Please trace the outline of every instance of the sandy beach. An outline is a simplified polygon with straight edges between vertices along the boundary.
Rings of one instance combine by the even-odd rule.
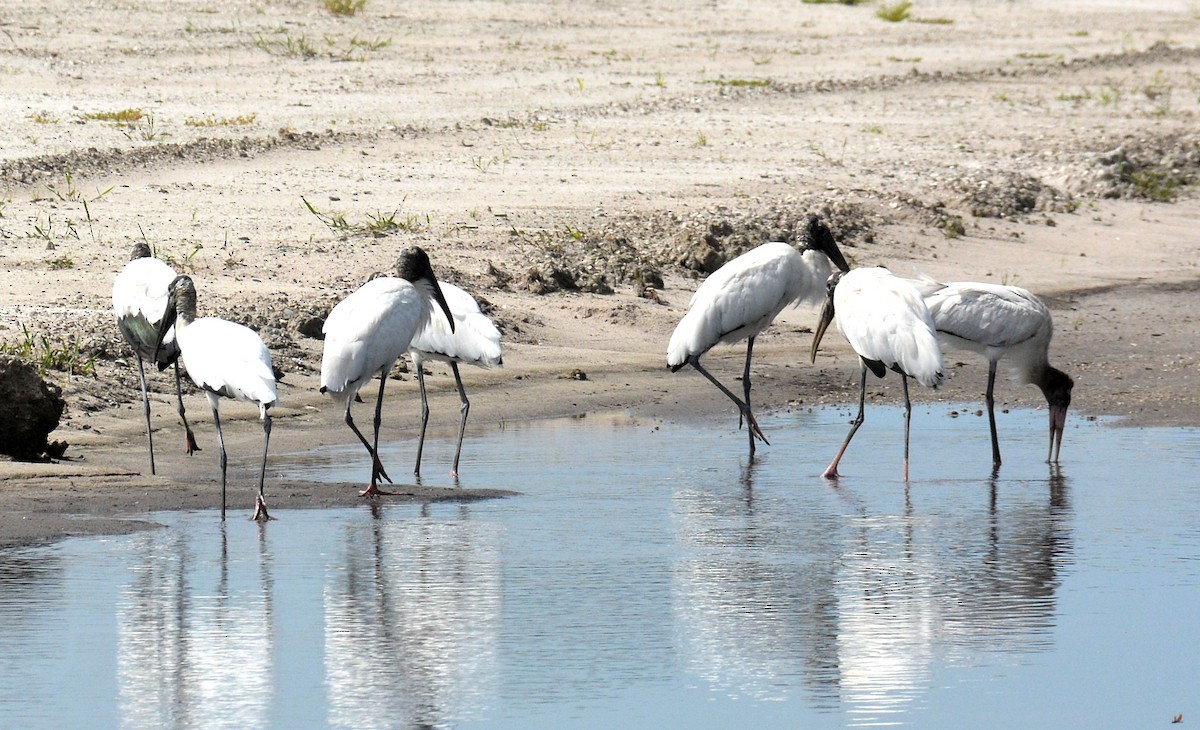
[[[429,252],[438,276],[476,293],[504,333],[504,369],[463,369],[472,404],[470,432],[508,421],[620,409],[676,428],[700,420],[735,424],[736,412],[698,373],[666,369],[665,344],[707,269],[767,240],[791,240],[810,211],[828,222],[852,265],[886,265],[898,274],[1022,285],[1042,297],[1056,316],[1051,361],[1076,379],[1070,419],[1112,415],[1132,426],[1200,425],[1196,345],[1200,338],[1200,201],[1194,183],[1200,173],[1200,19],[1192,2],[918,2],[900,23],[878,17],[879,4],[430,2],[368,3],[353,16],[336,16],[315,0],[246,5],[229,1],[79,4],[53,0],[0,11],[1,146],[0,340],[13,349],[32,335],[52,350],[76,352],[76,373],[50,370],[68,405],[55,439],[69,443],[64,460],[51,463],[0,462],[0,544],[37,543],[68,535],[137,530],[146,511],[216,507],[219,491],[216,445],[206,399],[191,384],[184,397],[203,452],[187,457],[167,373],[150,377],[159,475],[149,477],[136,369],[113,321],[111,282],[139,240],[198,284],[200,314],[221,316],[258,329],[282,375],[266,490],[272,508],[357,505],[359,484],[300,484],[279,472],[290,454],[353,441],[336,408],[317,391],[322,342],[303,333],[332,306],[415,243]],[[858,360],[834,331],[813,365],[808,356],[816,310],[788,309],[756,343],[753,378],[756,407],[762,411],[850,403],[857,395]],[[249,516],[261,434],[255,406],[230,402],[221,410],[230,456],[230,509]],[[916,401],[981,404],[987,365],[970,353],[948,352],[949,382],[937,391],[913,391]],[[413,440],[419,415],[415,379],[402,372],[388,387],[383,437]],[[432,365],[433,438],[453,438],[458,400],[447,367]],[[996,393],[1002,407],[1046,407],[1038,389],[1004,381]],[[744,348],[718,346],[705,361],[730,384],[740,372]],[[463,488],[403,486],[410,499],[479,498],[465,473]],[[893,377],[869,385],[869,403],[896,403],[900,386]],[[374,404],[374,387],[364,389],[360,424]],[[431,483],[447,484],[442,465],[427,465]]]

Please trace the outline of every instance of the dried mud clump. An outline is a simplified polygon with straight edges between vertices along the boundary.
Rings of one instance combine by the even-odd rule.
[[[42,460],[61,457],[67,446],[61,442],[50,443],[48,437],[58,426],[65,408],[61,387],[44,381],[34,366],[18,358],[0,354],[0,452],[22,460]]]
[[[664,244],[657,249],[651,244],[651,258],[682,269],[695,275],[708,275],[739,255],[768,241],[781,241],[796,245],[802,233],[806,216],[811,212],[817,214],[831,229],[839,245],[852,247],[860,243],[871,243],[874,239],[874,229],[878,222],[866,207],[851,201],[833,201],[814,206],[805,206],[793,201],[782,201],[751,208],[736,210],[722,206],[710,211],[701,211],[688,218],[675,218],[674,229]]]
[[[1119,146],[1094,155],[1087,175],[1080,186],[1083,191],[1102,198],[1143,199],[1161,202],[1171,202],[1186,188],[1195,185],[1200,178],[1200,136],[1175,134],[1151,139],[1127,140]]]
[[[741,208],[721,206],[684,216],[672,212],[632,213],[598,216],[596,226],[585,231],[568,227],[558,231],[540,231],[535,234],[521,233],[532,249],[522,272],[512,277],[493,266],[489,276],[496,286],[507,287],[509,283],[540,295],[565,291],[611,294],[616,286],[631,285],[641,297],[652,298],[664,285],[664,271],[677,271],[697,277],[709,275],[737,256],[770,240],[798,244],[807,214],[816,213],[829,225],[840,244],[847,246],[874,241],[874,230],[879,221],[864,205],[849,201],[833,201],[813,206],[787,200]]]
[[[974,217],[983,218],[1019,219],[1038,212],[1066,212],[1075,208],[1071,196],[1029,175],[1014,172],[983,178],[970,177],[957,180],[956,186],[963,194],[963,202]]]
[[[913,211],[927,224],[937,228],[948,238],[958,238],[966,235],[966,224],[962,216],[950,209],[944,201],[937,200],[927,201],[915,196],[903,193],[897,196],[897,200],[900,204]]]
[[[661,283],[661,273],[624,234],[612,231],[587,232],[569,228],[559,232],[539,232],[536,243],[538,250],[529,257],[529,263],[522,274],[516,277],[520,287],[538,295],[564,291],[575,291],[607,295],[613,293],[615,285],[648,281]],[[499,283],[509,281],[508,275],[499,276],[493,265],[493,278]]]

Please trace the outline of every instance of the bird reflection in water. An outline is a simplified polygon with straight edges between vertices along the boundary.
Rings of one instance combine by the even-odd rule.
[[[977,661],[976,653],[1050,651],[1061,575],[1071,558],[1069,481],[1057,467],[1044,481],[993,480],[962,483],[958,508],[946,512],[947,493],[933,485],[909,485],[900,503],[882,506],[878,485],[829,485],[825,491],[804,496],[805,523],[792,522],[798,507],[782,508],[774,500],[750,500],[753,470],[742,468],[740,491],[694,487],[675,496],[681,557],[673,575],[675,602],[673,611],[688,669],[732,696],[775,700],[802,686],[816,707],[847,713],[851,724],[888,723],[912,708],[929,689],[935,664]]]
[[[400,520],[388,506],[373,505],[371,520],[345,526],[343,569],[330,575],[325,593],[325,655],[329,724],[337,726],[376,727],[441,727],[471,714],[493,691],[501,598],[499,549],[489,526],[470,519],[467,505],[458,505],[459,520],[436,519],[426,504],[418,517]]]
[[[118,652],[117,667],[122,725],[132,727],[222,725],[248,727],[267,727],[272,700],[273,614],[273,586],[270,552],[260,530],[257,580],[231,571],[226,523],[221,522],[219,548],[215,561],[202,553],[213,546],[212,540],[177,530],[167,533],[153,532],[138,536],[137,550],[146,556],[133,567],[136,575],[120,599],[117,609]]]

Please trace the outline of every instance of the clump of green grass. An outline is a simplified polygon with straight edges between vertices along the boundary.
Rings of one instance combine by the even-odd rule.
[[[65,270],[74,268],[74,261],[70,257],[64,256],[60,256],[55,258],[46,260],[46,263],[51,270]]]
[[[110,121],[125,124],[135,123],[141,120],[145,115],[143,111],[139,108],[128,108],[123,110],[99,112],[85,113],[82,118],[86,121]]]
[[[751,88],[759,88],[771,86],[773,82],[771,79],[726,79],[723,78],[719,79],[708,80],[705,82],[719,86]]]
[[[221,118],[211,115],[201,118],[191,117],[184,119],[184,125],[192,127],[220,127],[247,126],[255,123],[257,115],[252,113],[247,115],[241,115],[233,117]]]
[[[864,4],[873,0],[801,0],[805,4],[838,4],[854,6],[855,5]]]
[[[314,58],[318,55],[318,51],[308,39],[303,36],[295,37],[286,33],[282,38],[272,39],[260,33],[255,38],[255,46],[274,56],[308,59]]]
[[[33,365],[43,375],[52,370],[65,372],[69,375],[96,375],[94,355],[84,358],[77,341],[71,340],[67,342],[52,342],[47,335],[33,333],[26,325],[22,324],[22,340],[16,343],[0,343],[0,352],[23,360]]]
[[[156,117],[152,114],[147,114],[134,121],[118,124],[120,131],[130,140],[139,139],[143,141],[153,141],[168,136],[158,128]]]
[[[338,16],[349,17],[355,15],[364,8],[366,4],[366,0],[323,0],[323,4],[326,10],[332,14]]]
[[[892,5],[883,5],[876,9],[876,16],[888,22],[899,22],[909,20],[913,3],[907,0],[902,1]]]
[[[36,112],[28,115],[28,118],[36,124],[54,124],[58,123],[59,119],[48,112]]]
[[[302,196],[302,201],[308,210],[334,233],[351,233],[358,232],[380,237],[401,232],[418,232],[431,226],[429,215],[421,216],[415,214],[408,214],[401,219],[398,209],[387,214],[381,211],[367,214],[367,222],[360,224],[351,223],[344,213],[328,213],[320,210]]]
[[[323,223],[333,232],[343,232],[351,229],[349,222],[345,219],[345,214],[337,213],[325,213],[319,210],[305,198],[302,195],[301,199],[309,211]]]
[[[1131,173],[1131,179],[1135,187],[1142,196],[1156,202],[1171,202],[1188,182],[1183,176],[1171,173],[1170,171],[1158,169],[1146,169]]]

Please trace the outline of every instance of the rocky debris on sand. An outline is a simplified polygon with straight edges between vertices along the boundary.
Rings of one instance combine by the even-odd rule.
[[[1030,214],[1040,212],[1067,212],[1075,207],[1071,194],[1057,189],[1030,175],[1014,172],[993,174],[986,177],[969,176],[958,179],[955,184],[962,194],[963,202],[974,217],[982,218],[1020,219]]]
[[[1124,140],[1121,145],[1093,155],[1087,173],[1075,185],[1079,190],[1102,198],[1145,199],[1161,202],[1170,202],[1185,187],[1195,184],[1200,178],[1200,137],[1189,134],[1170,134],[1159,137]]]

